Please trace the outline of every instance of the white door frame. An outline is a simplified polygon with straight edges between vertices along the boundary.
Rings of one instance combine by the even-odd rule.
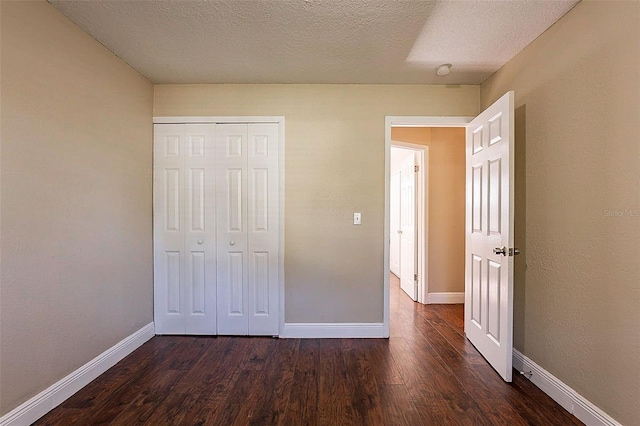
[[[285,225],[284,221],[285,203],[284,180],[285,162],[285,117],[283,116],[172,116],[153,116],[153,124],[184,124],[203,123],[216,124],[239,123],[277,123],[279,135],[278,145],[279,183],[279,257],[278,261],[279,283],[279,336],[284,334],[285,313],[284,294],[284,254],[285,244],[284,233]],[[387,270],[388,268],[388,258],[387,260]]]
[[[415,144],[391,140],[391,146],[398,148],[406,148],[415,151],[418,155],[418,166],[419,164],[417,194],[416,201],[417,215],[415,249],[417,261],[416,268],[418,277],[417,288],[417,302],[427,304],[428,284],[428,199],[429,185],[428,180],[429,154],[429,146]]]
[[[389,223],[390,213],[390,149],[392,144],[398,144],[392,141],[391,136],[391,127],[465,127],[474,117],[438,116],[385,116],[385,197],[384,230],[383,246],[384,262],[383,268],[384,278],[383,331],[385,337],[389,337],[390,312],[390,277],[389,255],[390,233]],[[424,301],[428,293],[428,288],[425,287]]]

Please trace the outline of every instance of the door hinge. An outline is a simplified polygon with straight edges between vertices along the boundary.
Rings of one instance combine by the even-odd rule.
[[[415,165],[414,167],[414,171],[417,172],[419,171],[419,165]]]
[[[418,274],[414,274],[414,281],[416,281],[417,283],[418,279]]]

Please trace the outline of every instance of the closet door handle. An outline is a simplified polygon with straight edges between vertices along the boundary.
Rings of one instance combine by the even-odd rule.
[[[235,243],[232,239],[229,243],[232,247]]]
[[[199,239],[201,240],[197,240],[197,244],[200,245],[204,244],[203,243],[203,240]]]

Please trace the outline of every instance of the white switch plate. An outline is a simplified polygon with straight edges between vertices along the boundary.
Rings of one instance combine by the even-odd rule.
[[[361,213],[359,212],[354,212],[354,214],[353,221],[354,225],[360,225],[361,223]]]

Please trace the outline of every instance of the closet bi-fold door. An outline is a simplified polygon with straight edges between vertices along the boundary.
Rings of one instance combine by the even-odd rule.
[[[218,205],[217,256],[218,334],[235,335],[278,335],[278,228],[279,224],[278,211],[278,124],[221,124],[216,127],[216,185]]]
[[[215,217],[215,124],[155,124],[154,129],[154,317],[157,334],[216,334],[216,328]]]

